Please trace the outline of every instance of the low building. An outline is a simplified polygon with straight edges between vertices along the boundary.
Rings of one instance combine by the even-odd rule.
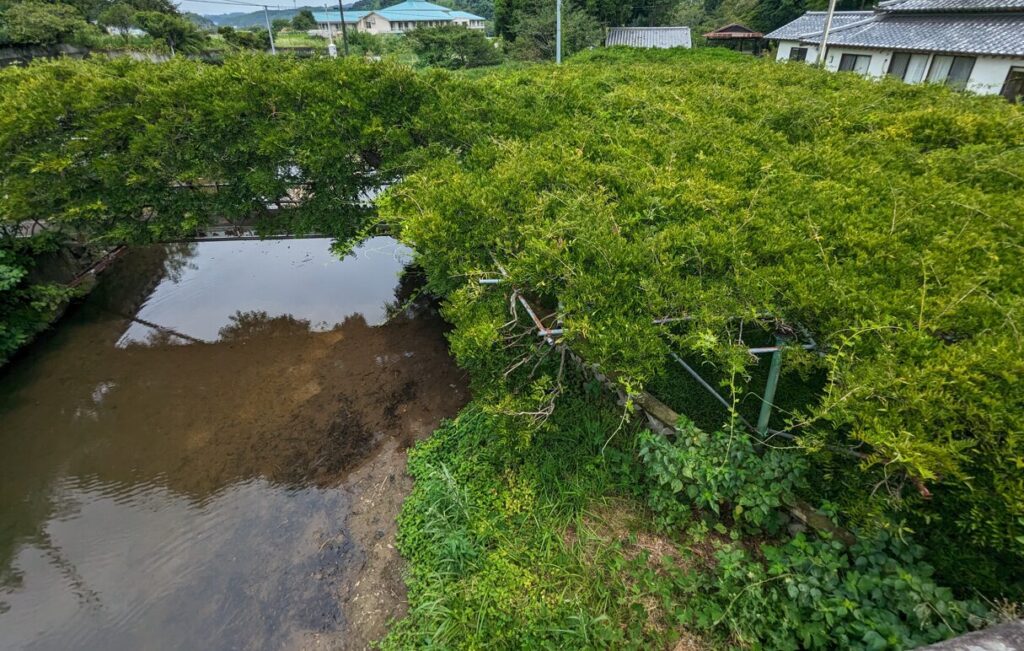
[[[639,48],[651,48],[664,49],[680,47],[685,48],[692,48],[690,28],[685,26],[675,26],[671,27],[612,27],[608,29],[605,41],[605,47],[624,46]]]
[[[751,29],[741,24],[733,23],[707,33],[703,35],[708,45],[722,46],[742,52],[748,51],[756,55],[760,55],[764,44],[764,34]]]
[[[472,13],[452,9],[420,0],[408,0],[397,5],[381,9],[356,11],[345,11],[344,16],[347,29],[374,34],[401,33],[421,27],[429,27],[445,25],[460,25],[468,28],[481,30],[485,29],[485,19]],[[339,11],[313,12],[318,26],[318,32],[322,35],[339,32],[341,25]]]
[[[851,71],[874,77],[889,75],[911,83],[940,83],[981,94],[1002,94],[1012,101],[1024,94],[1024,0],[889,0],[880,3],[873,11],[834,12],[823,59],[824,68],[833,71]],[[778,60],[817,62],[826,22],[826,12],[809,12],[794,21],[767,34],[766,38],[778,41]]]

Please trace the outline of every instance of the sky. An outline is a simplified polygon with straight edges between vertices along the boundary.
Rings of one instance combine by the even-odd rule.
[[[182,12],[192,12],[202,15],[212,15],[241,12],[246,13],[262,10],[263,2],[271,9],[291,9],[303,6],[318,6],[326,4],[336,8],[337,0],[286,0],[263,0],[257,5],[254,0],[232,0],[228,2],[218,2],[214,0],[204,0],[200,2],[189,0],[181,0],[176,3]],[[345,0],[345,5],[348,6],[353,0]]]

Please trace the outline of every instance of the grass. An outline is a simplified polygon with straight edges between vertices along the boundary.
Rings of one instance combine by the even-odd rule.
[[[687,633],[668,623],[657,593],[639,584],[637,577],[661,572],[661,557],[681,558],[686,552],[677,542],[648,530],[651,521],[643,505],[630,495],[636,481],[631,426],[605,448],[609,433],[618,430],[621,414],[595,392],[576,391],[564,396],[553,417],[536,433],[526,436],[515,420],[475,402],[410,453],[410,470],[417,482],[401,514],[399,547],[411,565],[409,583],[411,607],[408,617],[397,624],[384,643],[385,648],[581,648],[590,647],[669,648]]]
[[[311,36],[304,32],[284,31],[275,34],[275,46],[281,48],[314,48],[326,50],[328,46],[328,41],[326,38]]]

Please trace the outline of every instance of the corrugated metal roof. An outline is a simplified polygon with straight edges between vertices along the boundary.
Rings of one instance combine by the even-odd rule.
[[[390,22],[401,21],[415,22],[430,21],[448,22],[457,17],[462,19],[477,20],[485,20],[484,18],[468,12],[454,10],[422,0],[407,0],[407,1],[387,8],[369,11],[345,11],[345,22],[349,24],[355,23],[372,13],[382,16]],[[339,23],[339,15],[337,11],[329,12],[314,12],[314,20],[319,23]]]
[[[691,48],[691,36],[689,27],[681,26],[679,27],[610,27],[605,43],[606,47],[615,46],[624,46],[642,48],[660,48],[664,49],[678,47]]]
[[[890,0],[879,3],[878,10],[888,12],[945,12],[950,11],[959,12],[1024,11],[1024,0]]]
[[[784,40],[798,40],[804,35],[823,32],[826,18],[826,12],[808,12],[791,22],[765,35],[765,39]],[[851,23],[870,18],[875,14],[871,11],[843,11],[834,13],[832,25],[833,30]]]
[[[1016,15],[980,14],[940,14],[918,15],[888,14],[865,24],[832,31],[828,40],[830,46],[853,46],[882,49],[917,50],[956,53],[983,54],[1011,56],[1024,56],[1024,13]],[[820,42],[820,36],[809,35],[805,40],[812,42]]]

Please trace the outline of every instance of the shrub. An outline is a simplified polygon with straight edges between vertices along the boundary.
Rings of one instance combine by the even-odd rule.
[[[783,369],[811,369],[825,377],[822,391],[810,405],[782,416],[816,469],[808,476],[814,496],[836,502],[849,522],[895,531],[956,530],[960,545],[933,551],[992,560],[944,576],[966,588],[973,573],[1002,574],[1002,585],[988,588],[1024,595],[1024,547],[1024,478],[1018,463],[1024,453],[1024,356],[1017,326],[1024,307],[1024,277],[1015,255],[1024,232],[1024,165],[1024,111],[1018,106],[932,87],[862,79],[713,52],[635,52],[603,50],[581,55],[566,65],[498,71],[451,83],[439,96],[453,147],[440,151],[392,191],[383,215],[401,225],[436,290],[462,302],[461,286],[504,266],[511,281],[559,316],[567,344],[632,389],[660,376],[675,350],[736,385],[758,360],[745,352],[751,331],[796,336],[806,327],[824,355],[785,353]],[[508,318],[499,300],[498,312],[455,321],[456,328],[483,334],[478,324]],[[868,455],[859,463],[828,448],[854,448]],[[675,329],[653,325],[661,317],[687,317]],[[915,487],[924,485],[933,496],[927,501]]]
[[[38,2],[21,2],[10,7],[0,16],[1,30],[9,44],[23,46],[51,46],[59,43],[74,42],[77,34],[87,31],[89,26],[77,9],[69,5],[57,3],[53,4]]]
[[[640,435],[640,454],[650,484],[647,494],[650,506],[664,526],[678,526],[686,523],[693,506],[734,522],[738,529],[754,533],[778,534],[785,522],[779,509],[789,502],[803,481],[801,475],[806,469],[807,461],[791,451],[769,449],[760,454],[755,451],[751,438],[743,431],[705,433],[684,418],[680,423],[674,441],[649,431]]]
[[[408,33],[406,37],[412,45],[414,51],[424,64],[445,68],[470,68],[495,64],[499,62],[500,56],[497,50],[481,31],[455,25],[445,25],[436,27],[418,28]]]

